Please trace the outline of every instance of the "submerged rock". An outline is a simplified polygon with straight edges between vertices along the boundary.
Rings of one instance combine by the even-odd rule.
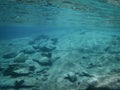
[[[40,51],[43,52],[50,52],[56,49],[57,48],[53,46],[49,47],[43,46],[44,47],[40,47]]]
[[[33,47],[31,46],[29,46],[27,47],[20,52],[22,52],[26,54],[30,54],[35,53],[35,51]]]
[[[35,44],[31,46],[35,49],[39,49],[41,47],[39,45]]]
[[[14,70],[13,73],[17,75],[15,76],[19,75],[17,76],[24,76],[29,75],[29,69],[27,68],[19,68],[21,69]]]
[[[29,66],[29,71],[34,72],[36,68],[35,66]]]
[[[52,64],[52,62],[50,58],[46,57],[42,57],[42,58],[38,60],[39,59],[33,59],[33,61],[38,63],[39,65],[44,66],[51,66]]]
[[[91,77],[92,77],[94,76],[84,71],[80,73],[79,72],[79,76]]]
[[[32,40],[28,42],[28,45],[32,45],[35,44],[35,41]]]
[[[120,76],[118,75],[107,75],[105,76],[97,76],[90,78],[87,80],[85,80],[82,82],[81,83],[78,90],[120,90]],[[81,86],[83,88],[84,86],[84,89],[81,89]]]
[[[11,64],[6,68],[3,70],[3,75],[5,76],[18,77],[23,76],[27,76],[29,73],[29,67],[25,65],[27,64],[24,65],[22,64],[17,64],[19,63],[15,64]]]
[[[28,85],[26,81],[25,83],[25,80],[21,79],[22,80],[17,80],[9,82],[8,80],[8,82],[10,83],[6,84],[1,85],[3,84],[0,85],[0,90],[21,90],[22,89],[27,90],[31,90],[29,89],[35,87],[32,85]]]
[[[75,73],[73,72],[69,72],[65,74],[64,73],[64,78],[70,80],[68,81],[73,82],[77,81],[77,77]]]
[[[8,59],[13,58],[18,54],[14,52],[9,52],[5,54],[4,53],[3,58]]]
[[[41,55],[49,58],[52,58],[52,53],[51,52],[47,52],[45,53],[41,53]]]
[[[49,69],[50,68],[44,68],[38,71],[36,71],[36,74],[39,74],[37,75],[42,74],[46,74]]]
[[[14,59],[14,62],[19,63],[24,63],[28,58],[28,56],[23,53],[18,54]]]
[[[16,68],[12,65],[9,65],[3,72],[4,77],[5,76],[10,75],[14,72],[12,71]]]
[[[24,83],[24,80],[17,81],[17,79],[14,84],[15,88],[15,89],[19,89]]]
[[[51,40],[53,45],[56,45],[58,42],[58,38],[52,38]]]

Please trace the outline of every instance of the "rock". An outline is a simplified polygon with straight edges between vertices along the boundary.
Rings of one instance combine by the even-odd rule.
[[[50,52],[56,49],[57,48],[53,46],[49,47],[43,46],[44,47],[40,47],[40,51],[43,52]]]
[[[89,86],[94,86],[98,85],[99,82],[98,77],[95,77],[91,78],[88,82]]]
[[[51,40],[53,45],[56,45],[58,42],[58,38],[52,38]]]
[[[41,55],[49,58],[52,58],[52,54],[53,53],[49,52],[44,53],[46,52],[42,53],[41,54]]]
[[[29,71],[28,66],[24,66],[23,64],[13,64],[9,65],[6,69],[3,70],[3,75],[6,76],[16,77],[25,76],[29,74]],[[23,67],[24,67],[24,68],[23,69]]]
[[[14,61],[14,62],[19,63],[24,63],[28,58],[28,56],[23,53],[18,54],[15,58]]]
[[[10,81],[9,80],[7,84],[1,84],[0,86],[0,90],[22,90],[20,89],[28,90],[26,89],[31,90],[29,89],[35,87],[33,85],[29,85],[25,82],[26,81],[22,79],[20,80]]]
[[[22,52],[26,54],[30,54],[35,53],[35,51],[33,47],[31,46],[29,46],[27,47],[20,52]]]
[[[32,40],[27,43],[30,45],[36,44],[35,43],[35,41]]]
[[[14,72],[14,69],[10,69],[10,68],[4,71],[4,76],[9,76],[10,75],[12,77],[17,77],[26,76],[30,74],[28,72],[24,70],[25,71],[19,70],[15,70]]]
[[[27,68],[21,68],[13,71],[14,75],[14,76],[18,77],[19,76],[25,76],[29,75],[29,69]]]
[[[69,72],[65,74],[64,73],[64,78],[70,80],[68,81],[73,82],[77,81],[77,77],[75,73],[73,72]]]
[[[29,66],[29,71],[30,71],[34,72],[36,68],[34,67],[36,66]]]
[[[36,72],[36,74],[46,74],[49,69],[50,68],[44,68]]]
[[[84,84],[84,90],[120,90],[120,76],[118,75],[107,75],[105,76],[96,76],[89,79],[82,82],[81,83],[78,90],[81,90],[81,86],[82,88]]]
[[[6,76],[11,75],[12,74],[14,69],[15,69],[15,67],[11,65],[10,65],[3,71],[3,75]]]
[[[43,81],[45,81],[49,78],[45,77],[42,77],[41,80]]]
[[[33,59],[33,61],[37,62],[39,65],[44,66],[51,66],[52,64],[51,59],[47,57],[42,57],[41,59],[37,60],[38,59]]]
[[[50,58],[46,57],[42,57],[39,62],[40,62],[40,64],[44,66],[45,65],[46,67],[46,65],[50,66],[52,63]]]
[[[32,46],[34,49],[39,49],[41,47],[39,45],[35,44]]]
[[[0,66],[0,72],[4,70],[4,68]]]
[[[15,89],[19,89],[24,83],[24,80],[17,81],[17,79],[14,84]]]
[[[14,52],[9,52],[5,54],[4,53],[3,58],[8,59],[13,58],[18,54]]]
[[[84,71],[78,75],[80,76],[84,76],[88,77],[92,77],[94,76]]]

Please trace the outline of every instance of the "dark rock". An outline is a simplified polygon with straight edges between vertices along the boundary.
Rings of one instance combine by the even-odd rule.
[[[3,58],[8,59],[16,57],[17,53],[13,52],[10,52],[5,54],[4,53]]]
[[[5,69],[0,66],[0,72],[4,70]]]
[[[48,77],[50,75],[48,73],[44,73],[43,75],[44,77]]]
[[[19,80],[21,81],[15,81],[14,85],[15,89],[19,89],[24,83],[24,80]]]
[[[5,76],[10,75],[14,72],[12,71],[16,68],[13,66],[9,65],[3,72],[4,77]]]
[[[21,87],[17,88],[15,86],[5,85],[0,85],[0,90],[10,90],[8,89],[13,90],[17,90],[24,89],[24,90],[28,89],[29,90],[29,89],[35,87],[32,85],[22,85]]]
[[[30,45],[36,44],[35,43],[35,41],[32,40],[27,43]]]
[[[51,39],[53,45],[56,45],[58,43],[58,39],[56,38],[52,38],[54,39]]]
[[[25,68],[21,68],[18,64],[11,64],[13,65],[9,65],[4,71],[3,69],[3,75],[5,76],[18,77],[25,76],[29,75],[29,70]],[[18,69],[19,68],[21,69]]]
[[[0,90],[10,90],[8,89],[13,90],[22,90],[20,89],[28,90],[34,87],[33,85],[26,85],[24,80],[18,80],[20,81],[16,80],[14,83],[14,85],[8,85],[10,84],[6,85],[0,85]]]
[[[111,46],[107,46],[104,50],[105,52],[109,52],[111,48]]]
[[[36,74],[46,74],[49,69],[50,68],[44,68],[41,70],[36,72]]]
[[[36,68],[34,67],[36,66],[30,66],[29,69],[29,71],[33,71],[34,72]]]
[[[43,81],[45,81],[49,78],[45,77],[42,77],[41,80]]]

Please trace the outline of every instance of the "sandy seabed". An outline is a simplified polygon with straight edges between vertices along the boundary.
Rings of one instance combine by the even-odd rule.
[[[120,37],[120,33],[116,32],[106,31],[102,31],[76,30],[64,31],[60,31],[43,33],[35,36],[19,38],[8,40],[4,40],[0,41],[0,90],[120,90]]]

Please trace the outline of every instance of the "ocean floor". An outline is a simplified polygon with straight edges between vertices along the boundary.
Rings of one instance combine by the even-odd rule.
[[[55,31],[47,32],[29,37],[26,37],[0,41],[0,90],[120,90],[120,32],[111,32],[110,30],[102,31],[96,30],[98,31],[92,30],[72,30],[68,31],[68,30],[59,31]]]

